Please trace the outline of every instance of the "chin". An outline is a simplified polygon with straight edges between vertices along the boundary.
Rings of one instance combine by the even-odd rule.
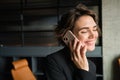
[[[89,47],[88,46],[87,51],[91,51],[95,50],[95,46],[91,46],[93,47]]]

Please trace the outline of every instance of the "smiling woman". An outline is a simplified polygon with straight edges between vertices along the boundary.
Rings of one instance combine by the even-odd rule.
[[[95,44],[99,36],[99,27],[97,26],[98,24],[97,17],[95,13],[87,8],[86,6],[82,4],[78,4],[77,6],[66,13],[61,17],[61,19],[58,24],[55,30],[56,33],[58,37],[58,40],[64,45],[65,45],[65,48],[61,50],[47,56],[46,59],[46,75],[48,80],[96,80],[96,67],[94,63],[90,60],[87,58],[86,53],[89,51],[93,51],[95,48]],[[77,37],[73,39],[75,40],[69,42],[67,46],[63,41],[62,39],[64,35],[69,29],[70,31]]]
[[[73,32],[82,43],[83,45],[84,43],[87,47],[87,50],[91,51],[95,49],[95,44],[97,40],[98,36],[98,29],[96,28],[99,28],[95,25],[97,25],[91,16],[87,15],[85,15],[81,16],[75,23],[75,26],[72,31],[73,31]]]

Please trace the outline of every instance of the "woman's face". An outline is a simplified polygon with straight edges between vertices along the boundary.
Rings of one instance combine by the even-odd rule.
[[[95,48],[95,44],[97,40],[98,36],[98,31],[97,27],[98,29],[97,25],[91,16],[85,15],[83,16],[81,16],[75,23],[73,30],[73,32],[80,41],[87,46],[87,50],[89,51],[93,51]]]

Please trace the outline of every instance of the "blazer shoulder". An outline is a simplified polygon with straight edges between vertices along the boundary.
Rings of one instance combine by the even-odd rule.
[[[54,58],[58,56],[62,56],[64,53],[64,49],[64,48],[57,51],[46,56],[46,58]]]

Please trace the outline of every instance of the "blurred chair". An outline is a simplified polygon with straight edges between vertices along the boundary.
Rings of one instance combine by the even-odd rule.
[[[120,70],[120,58],[118,58],[118,62],[119,68]]]
[[[28,63],[26,59],[19,59],[21,60],[13,61],[12,63],[14,67],[15,68],[11,70],[12,76],[14,80],[36,80],[35,76],[34,75],[30,69],[28,65]]]

